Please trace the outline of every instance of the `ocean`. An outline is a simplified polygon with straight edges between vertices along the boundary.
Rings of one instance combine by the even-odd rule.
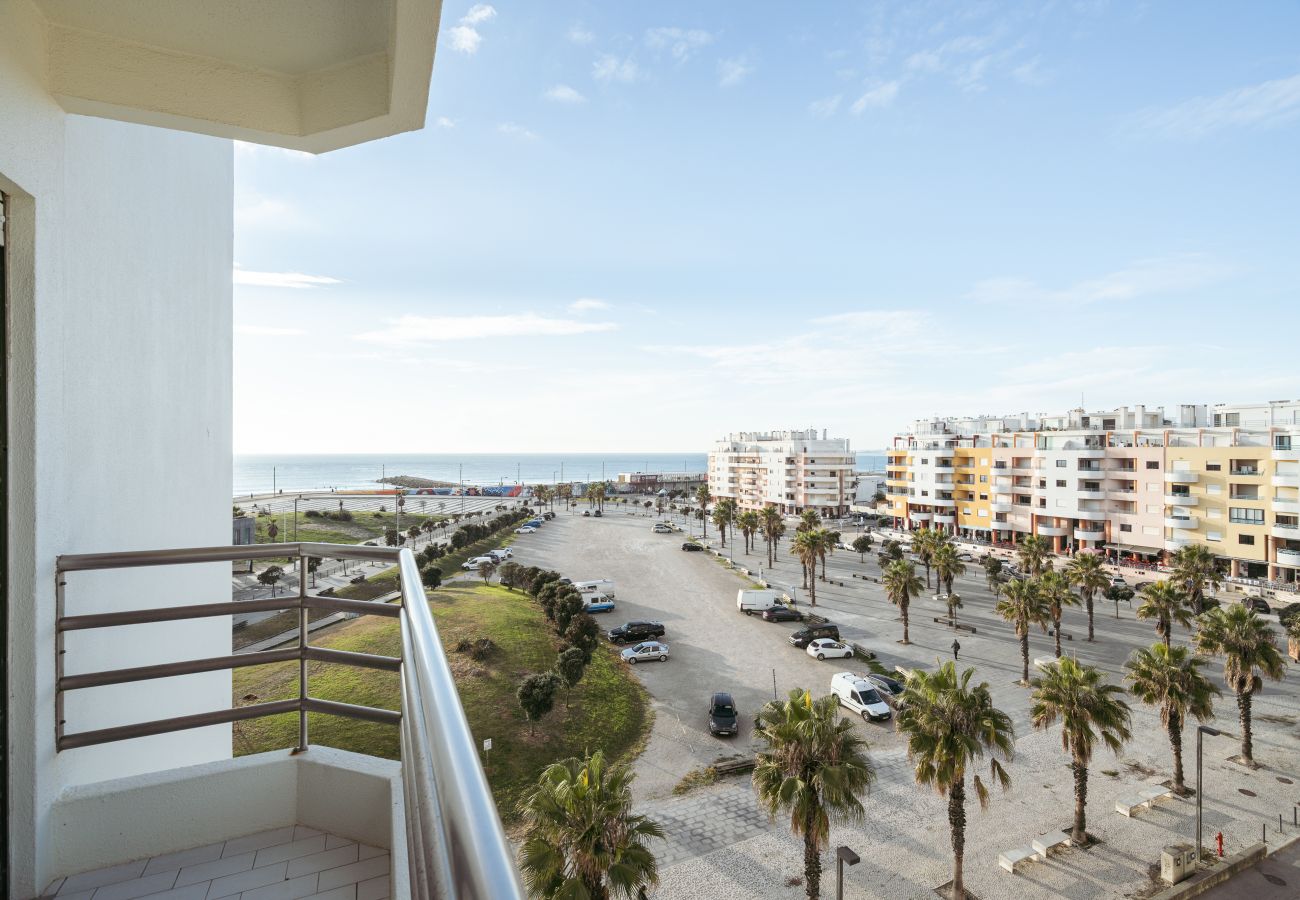
[[[455,483],[462,480],[466,485],[537,484],[560,480],[587,481],[616,478],[620,472],[707,472],[707,454],[633,453],[498,453],[494,454],[384,454],[237,454],[234,459],[233,481],[235,497],[281,489],[295,491],[375,487],[382,476],[408,475]],[[883,471],[885,459],[882,454],[858,453],[859,470]]]

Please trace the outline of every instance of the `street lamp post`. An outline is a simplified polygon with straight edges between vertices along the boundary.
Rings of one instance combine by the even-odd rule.
[[[846,846],[839,846],[836,851],[837,863],[837,879],[836,896],[837,900],[842,900],[843,896],[843,873],[845,864],[853,866],[860,862],[860,858],[856,853]]]
[[[1196,865],[1200,864],[1202,848],[1202,805],[1203,797],[1202,774],[1202,758],[1203,736],[1207,734],[1211,736],[1220,736],[1225,733],[1207,725],[1198,725],[1197,732],[1196,793]]]

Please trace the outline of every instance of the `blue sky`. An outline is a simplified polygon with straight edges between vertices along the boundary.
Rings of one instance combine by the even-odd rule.
[[[1300,319],[1300,6],[1289,3],[739,3],[445,3],[425,130],[318,157],[237,144],[235,449],[240,452],[451,452],[587,450],[698,450],[730,430],[816,426],[872,449],[916,416],[1047,411],[1138,403],[1223,402],[1300,396],[1296,337]],[[306,397],[307,428],[289,397]]]

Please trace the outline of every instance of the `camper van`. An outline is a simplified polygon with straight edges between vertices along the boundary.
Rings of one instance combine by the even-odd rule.
[[[739,610],[747,615],[761,614],[766,610],[780,603],[783,595],[778,591],[774,590],[740,589],[737,595],[737,606]]]
[[[604,597],[611,600],[615,599],[615,583],[608,579],[599,579],[584,581],[576,581],[572,584],[582,595],[585,601],[589,602],[596,597]]]

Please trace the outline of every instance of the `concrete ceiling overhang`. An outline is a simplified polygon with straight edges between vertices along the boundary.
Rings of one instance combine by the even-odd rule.
[[[183,130],[315,153],[320,153],[423,127],[440,19],[441,0],[30,0],[44,21],[46,78],[49,91],[68,112]]]

